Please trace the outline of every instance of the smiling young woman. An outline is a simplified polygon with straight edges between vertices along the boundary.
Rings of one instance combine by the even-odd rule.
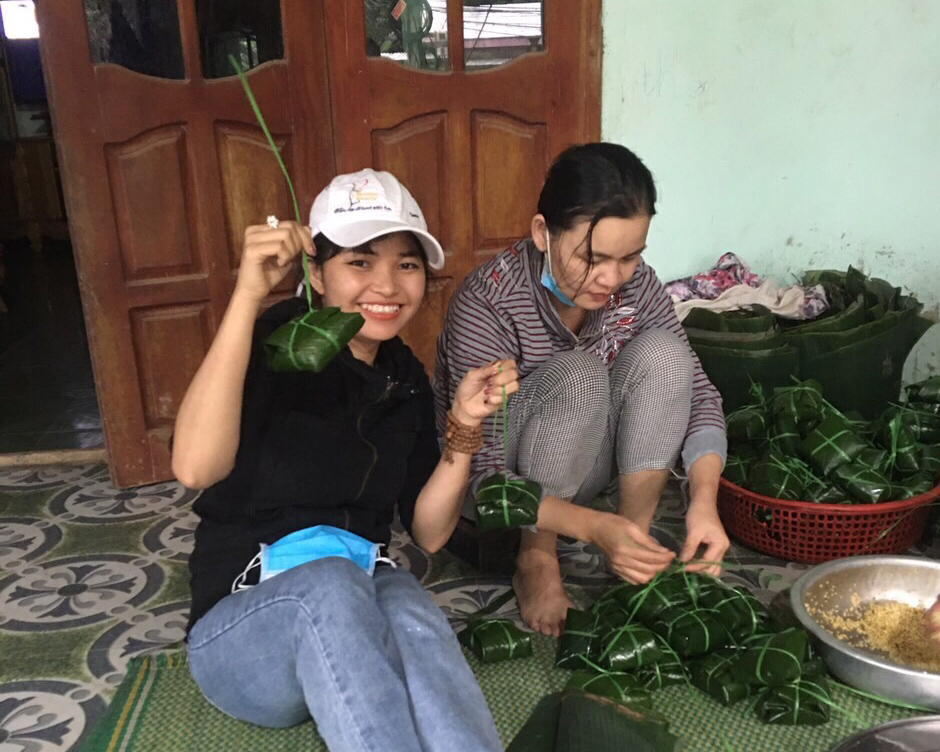
[[[192,604],[188,634],[189,666],[202,692],[217,707],[236,718],[264,726],[288,726],[313,717],[330,750],[408,752],[457,749],[490,752],[502,749],[490,713],[447,620],[411,573],[393,567],[379,555],[390,540],[390,524],[396,512],[416,543],[432,553],[446,542],[458,521],[475,441],[446,443],[449,458],[441,460],[431,390],[424,368],[398,335],[422,304],[428,268],[442,268],[444,256],[410,193],[389,173],[365,170],[336,178],[313,202],[310,230],[289,221],[248,228],[236,287],[217,336],[179,408],[173,447],[173,470],[184,485],[207,489],[193,506],[200,518],[190,563]],[[321,372],[276,372],[266,366],[264,342],[273,331],[308,308],[301,297],[279,303],[258,315],[263,301],[301,257],[308,264],[321,304],[363,316],[364,325]],[[502,358],[470,370],[456,391],[448,412],[462,438],[478,438],[480,423],[517,389],[514,363]]]
[[[649,528],[669,472],[680,456],[689,474],[691,501],[686,517],[687,537],[679,556],[692,569],[714,573],[729,544],[717,514],[717,486],[727,448],[721,400],[689,346],[668,295],[642,256],[655,209],[656,193],[652,175],[635,154],[621,145],[593,142],[569,148],[558,157],[547,173],[529,238],[523,239],[470,274],[454,294],[439,344],[434,386],[439,425],[461,377],[479,360],[505,356],[517,362],[521,388],[509,406],[506,433],[509,470],[537,482],[543,490],[536,528],[523,531],[513,582],[524,620],[534,629],[558,636],[570,603],[563,588],[556,551],[558,533],[597,545],[605,553],[610,571],[631,582],[646,582],[677,556],[649,536]],[[472,461],[471,492],[487,474],[503,468],[504,445],[485,429],[486,444]],[[620,496],[616,514],[596,511],[582,505],[615,482]],[[700,546],[706,547],[701,559],[711,565],[691,562]]]

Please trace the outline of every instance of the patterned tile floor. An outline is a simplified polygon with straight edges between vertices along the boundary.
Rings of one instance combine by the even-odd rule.
[[[190,508],[196,494],[172,482],[123,491],[112,488],[104,464],[80,467],[21,468],[0,471],[0,752],[62,752],[75,749],[105,709],[133,656],[166,648],[182,639],[188,608],[188,575],[186,563],[197,521]],[[419,577],[451,620],[457,622],[507,591],[508,580],[475,577],[473,570],[445,552],[431,558],[414,546],[403,532],[395,532],[391,555]],[[806,567],[776,560],[737,547],[731,552],[725,580],[747,585],[767,602],[786,589]],[[559,550],[567,583],[592,591],[613,583],[597,553],[575,543]],[[679,485],[671,485],[661,506],[654,533],[664,543],[678,549],[685,503]],[[518,619],[514,600],[501,609],[499,614]]]

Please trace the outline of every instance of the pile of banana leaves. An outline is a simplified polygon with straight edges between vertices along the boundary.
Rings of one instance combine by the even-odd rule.
[[[693,309],[684,320],[685,331],[709,378],[722,394],[726,410],[733,410],[746,403],[750,383],[758,383],[767,393],[796,379],[819,381],[835,407],[846,412],[854,411],[871,420],[878,416],[887,404],[899,399],[903,364],[909,352],[932,323],[921,315],[922,304],[884,280],[868,277],[850,266],[848,271],[809,271],[803,276],[802,285],[823,285],[831,307],[821,316],[808,322],[779,318],[762,306],[754,306],[751,310],[719,313],[703,309]]]
[[[683,684],[697,688],[726,707],[747,699],[759,718],[767,724],[814,725],[828,721],[831,702],[824,665],[814,655],[806,632],[799,628],[777,628],[765,608],[747,589],[728,587],[716,579],[676,569],[655,577],[648,585],[619,584],[602,595],[589,611],[569,610],[556,657],[556,666],[575,670],[566,687],[615,701],[643,715],[652,711],[652,694],[661,687]]]
[[[726,479],[749,490],[773,498],[824,503],[875,503],[906,499],[930,491],[940,479],[940,376],[907,387],[907,402],[890,405],[875,421],[853,419],[833,406],[819,381],[810,380],[775,389],[768,397],[760,387],[750,389],[752,401],[727,415],[728,459],[723,474]]]

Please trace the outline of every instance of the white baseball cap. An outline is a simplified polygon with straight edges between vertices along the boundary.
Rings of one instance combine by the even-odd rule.
[[[337,176],[316,198],[310,211],[310,225],[313,236],[321,232],[332,242],[345,248],[354,248],[378,237],[394,232],[405,231],[414,233],[424,249],[429,266],[436,270],[444,267],[444,255],[441,245],[427,230],[427,224],[419,206],[409,191],[391,173],[365,169],[351,174]]]

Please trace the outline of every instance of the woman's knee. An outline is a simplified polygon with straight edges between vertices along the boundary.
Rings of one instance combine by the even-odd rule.
[[[532,414],[564,415],[565,424],[573,425],[584,423],[594,425],[607,413],[610,403],[610,383],[606,367],[595,355],[580,351],[572,350],[555,355],[528,378],[536,378],[531,384],[522,383],[522,399],[533,400],[536,404]]]
[[[662,376],[665,381],[687,388],[691,385],[694,369],[694,360],[689,345],[676,334],[660,329],[646,330],[636,336],[621,353],[614,367],[614,373],[626,370],[654,376]]]
[[[453,631],[446,617],[417,579],[408,572],[394,570],[377,573],[375,584],[378,604],[393,630],[408,629],[417,632],[423,632],[452,637]]]
[[[554,355],[547,363],[544,378],[548,384],[565,391],[576,390],[582,390],[586,388],[600,388],[605,390],[608,382],[606,366],[594,355],[578,350],[572,350]]]

